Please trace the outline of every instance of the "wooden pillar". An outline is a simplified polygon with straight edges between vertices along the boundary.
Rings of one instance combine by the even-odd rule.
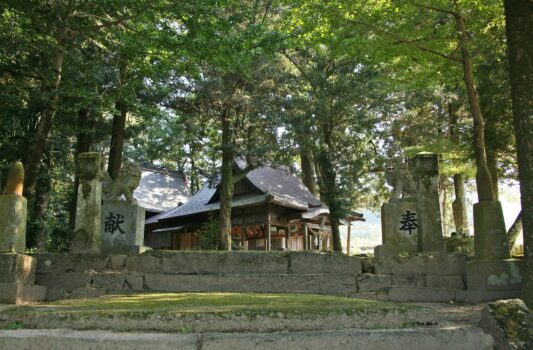
[[[285,228],[285,249],[288,250],[288,245],[290,237],[290,225],[288,224]]]
[[[351,237],[351,227],[352,221],[350,220],[348,220],[348,224],[347,241],[347,254],[349,257],[350,253]]]
[[[310,250],[309,238],[309,234],[307,226],[305,222],[303,222],[304,234],[304,250]]]
[[[267,251],[271,251],[271,219],[270,204],[267,204],[267,218],[266,229],[267,233],[266,238],[267,242],[266,243],[266,249]]]

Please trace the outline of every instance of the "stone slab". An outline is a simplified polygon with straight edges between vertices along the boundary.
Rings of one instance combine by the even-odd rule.
[[[91,280],[91,276],[89,273],[75,272],[67,272],[65,273],[39,274],[36,274],[36,283],[42,285],[52,288],[61,288],[69,292],[70,292],[76,288],[82,287],[86,287],[90,286]]]
[[[456,301],[465,303],[474,304],[485,302],[489,302],[498,300],[502,300],[518,298],[522,295],[520,290],[512,290],[504,291],[506,290],[494,291],[468,290],[456,290]]]
[[[285,350],[290,349],[298,350],[302,349],[356,349],[379,350],[405,349],[416,350],[447,350],[451,348],[465,350],[489,350],[494,348],[493,338],[477,327],[461,327],[404,329],[388,330],[327,330],[274,333],[218,333],[210,332],[199,334],[159,333],[137,332],[124,333],[97,330],[83,331],[60,329],[27,329],[12,331],[0,330],[0,348],[11,349],[48,349],[63,350],[72,349],[87,350],[91,349],[110,350],[147,350],[158,349],[165,350],[176,349],[191,350],[232,349],[236,350],[245,349]]]
[[[389,291],[389,300],[399,302],[442,302],[446,303],[452,301],[456,299],[456,290],[442,289],[419,288],[399,287],[392,287]]]
[[[424,288],[425,286],[425,279],[424,275],[392,275],[392,281],[391,285],[395,287],[407,287]]]
[[[440,275],[452,275],[461,276],[466,273],[466,256],[461,254],[454,254],[450,255],[446,254],[437,254],[439,255],[421,256],[397,257],[380,257],[374,259],[375,274],[412,275],[427,274]]]
[[[425,284],[427,288],[438,289],[457,289],[459,290],[466,289],[466,285],[462,276],[447,276],[427,275]]]
[[[104,200],[102,205],[101,222],[101,239],[102,243],[101,248],[103,252],[111,253],[140,254],[140,248],[144,243],[144,224],[145,210],[135,204],[129,204],[124,201],[114,201]]]
[[[173,349],[194,350],[198,350],[198,335],[154,333],[112,333],[106,330],[90,331],[80,331],[68,329],[47,329],[43,330],[24,330],[10,331],[0,330],[0,349],[43,349],[66,350],[76,349],[77,350],[152,350],[156,349],[167,350]]]
[[[356,329],[329,331],[321,331],[278,333],[253,333],[230,334],[226,333],[204,334],[201,350],[238,349],[276,350],[299,349],[319,350],[326,349],[350,349],[383,350],[403,349],[416,350],[449,350],[449,348],[467,350],[486,350],[493,349],[493,339],[479,328],[466,326],[462,327],[379,330],[360,330]]]
[[[520,290],[522,286],[522,275],[523,261],[516,259],[509,259],[505,260],[479,260],[468,262],[466,265],[466,282],[468,290],[481,290],[485,291],[496,290]]]
[[[390,275],[363,274],[359,275],[356,279],[357,285],[357,290],[360,292],[375,292],[389,289],[391,286],[391,279],[392,279]]]
[[[266,293],[310,293],[340,295],[351,295],[357,291],[355,276],[349,275],[335,275],[331,274],[321,275],[290,275],[286,274],[280,275],[178,275],[156,274],[146,274],[144,277],[146,288],[155,291],[182,292],[243,292]]]
[[[287,253],[279,252],[268,253],[262,252],[233,252],[199,251],[190,252],[182,251],[149,251],[141,255],[128,257],[126,263],[126,267],[129,272],[148,273],[195,274],[284,274],[288,273],[289,263],[289,258]]]
[[[290,266],[289,273],[296,274],[323,274],[327,273],[340,274],[362,274],[362,267],[361,258],[357,257],[347,256],[342,254],[328,253],[300,252],[293,252],[288,253]]]
[[[14,283],[33,284],[34,282],[37,259],[33,258],[32,256],[21,254],[9,254],[0,254],[0,283]]]
[[[109,263],[111,268],[117,270],[122,269],[124,268],[126,263],[127,255],[111,255],[110,258],[110,263]]]
[[[58,254],[50,253],[42,253],[31,255],[37,258],[37,274],[65,273],[66,272],[99,272],[105,270],[109,264],[110,258],[108,255],[101,254],[81,253]]]
[[[26,247],[26,232],[27,210],[27,202],[25,198],[16,194],[8,194],[4,195],[0,195],[0,253],[25,253]]]
[[[0,303],[13,304],[19,304],[35,302],[41,301],[45,299],[46,295],[46,287],[37,285],[17,283],[0,283]]]

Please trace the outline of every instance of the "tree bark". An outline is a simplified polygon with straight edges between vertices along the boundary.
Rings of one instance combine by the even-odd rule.
[[[511,227],[509,229],[507,233],[507,237],[509,248],[512,251],[518,237],[523,228],[522,219],[522,210],[517,216]]]
[[[62,69],[65,56],[65,46],[67,39],[67,26],[60,26],[56,39],[56,49],[51,59],[49,69],[51,73],[43,75],[41,96],[43,105],[40,110],[40,117],[36,126],[34,137],[27,149],[23,161],[25,169],[25,174],[24,195],[30,204],[33,197],[41,163],[49,136],[52,129],[53,119],[57,110],[58,106],[59,88],[62,76]]]
[[[45,213],[49,203],[51,188],[50,170],[51,164],[51,152],[48,150],[40,168],[33,204],[33,207],[31,211],[30,221],[33,225],[33,232],[31,232],[33,237],[28,237],[30,242],[30,247],[34,241],[34,243],[40,253],[45,252],[48,232],[46,225]]]
[[[122,162],[122,156],[125,138],[125,130],[128,111],[127,105],[122,101],[116,101],[115,106],[118,111],[118,113],[114,115],[112,129],[112,134],[109,158],[108,167],[108,173],[112,179],[116,179],[119,174]]]
[[[495,152],[495,150],[491,150],[489,145],[487,151],[487,163],[489,171],[491,175],[492,184],[494,192],[495,198],[495,200],[499,200],[499,186],[498,182],[499,180],[497,160],[497,156]]]
[[[315,176],[315,172],[314,165],[312,157],[312,153],[301,150],[300,155],[302,175],[302,180],[304,184],[309,190],[313,195],[316,195]]]
[[[466,206],[465,191],[464,192],[465,176],[462,174],[454,174],[453,178],[455,199],[452,203],[452,209],[455,229],[458,234],[468,234],[468,223]],[[458,118],[451,103],[448,105],[449,123],[449,133],[451,141],[457,142],[457,135],[456,130]]]
[[[495,196],[490,173],[487,164],[487,160],[484,133],[484,122],[479,103],[479,99],[474,80],[473,65],[469,47],[471,44],[466,31],[465,21],[457,1],[454,1],[456,11],[455,16],[459,42],[462,56],[463,77],[467,92],[474,129],[474,148],[477,171],[476,172],[476,181],[478,197],[478,201],[490,201],[495,200]]]
[[[234,156],[232,140],[233,138],[230,120],[226,110],[222,116],[222,154],[221,177],[219,186],[220,202],[219,218],[220,224],[218,239],[218,250],[231,250],[231,203],[234,191],[234,176],[233,172],[234,162]]]
[[[466,208],[466,204],[464,188],[465,178],[463,174],[456,174],[453,176],[454,186],[455,199],[452,204],[454,221],[456,232],[459,234],[468,234],[468,222]]]
[[[531,95],[533,88],[533,42],[530,37],[533,32],[533,4],[527,0],[504,0],[506,23],[506,34],[508,46],[508,52],[514,124],[517,147],[518,163],[523,219],[523,230],[525,254],[525,270],[523,293],[523,299],[529,307],[533,308],[533,119],[533,99]]]
[[[340,237],[340,229],[339,231],[340,220],[342,216],[341,208],[339,204],[336,183],[336,174],[334,170],[333,165],[329,157],[330,156],[327,150],[320,150],[317,157],[318,171],[321,175],[320,176],[322,181],[321,192],[321,196],[325,201],[329,208],[331,227],[333,242],[333,251],[342,252],[342,243]]]

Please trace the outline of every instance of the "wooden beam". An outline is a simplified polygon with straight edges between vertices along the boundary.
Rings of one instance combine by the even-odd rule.
[[[271,220],[270,203],[268,203],[267,206],[267,218],[266,229],[267,233],[266,238],[267,240],[266,245],[266,249],[267,251],[271,251]]]
[[[303,223],[304,233],[304,250],[310,250],[309,238],[309,234],[308,229],[306,223]]]

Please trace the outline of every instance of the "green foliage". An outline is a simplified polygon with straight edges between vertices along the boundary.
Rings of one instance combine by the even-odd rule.
[[[24,325],[20,322],[12,322],[7,324],[0,328],[2,328],[8,330],[14,330],[23,329],[24,327]]]
[[[43,243],[49,251],[65,251],[70,237],[77,147],[82,135],[88,136],[90,149],[107,153],[111,139],[111,122],[118,100],[127,104],[129,112],[124,157],[186,171],[192,193],[220,167],[222,149],[230,150],[233,158],[245,158],[251,168],[265,163],[295,165],[302,152],[314,156],[323,197],[332,197],[330,205],[340,215],[349,208],[379,206],[387,192],[381,170],[386,162],[422,151],[442,153],[441,173],[446,177],[458,173],[473,176],[472,127],[463,86],[452,1],[439,0],[430,2],[390,1],[292,0],[288,1],[206,0],[177,2],[154,0],[78,2],[64,1],[7,1],[0,3],[0,185],[4,184],[9,164],[26,156],[25,151],[35,138],[38,123],[47,107],[55,106],[52,129],[47,138],[35,198],[28,206],[33,219],[28,224],[29,248]],[[517,176],[502,10],[500,1],[459,1],[466,19],[481,106],[486,122],[487,154],[494,159],[497,175],[507,178]],[[213,249],[217,221],[211,217],[205,228],[203,249]],[[64,52],[58,97],[49,89],[58,73],[53,65],[57,52]],[[229,120],[229,143],[222,144],[222,118]],[[88,110],[90,122],[82,125],[78,112]],[[66,38],[59,35],[66,28]]]
[[[217,217],[213,214],[209,213],[208,221],[204,223],[198,233],[199,247],[203,250],[215,250],[217,247],[217,235],[219,228],[219,221]]]

